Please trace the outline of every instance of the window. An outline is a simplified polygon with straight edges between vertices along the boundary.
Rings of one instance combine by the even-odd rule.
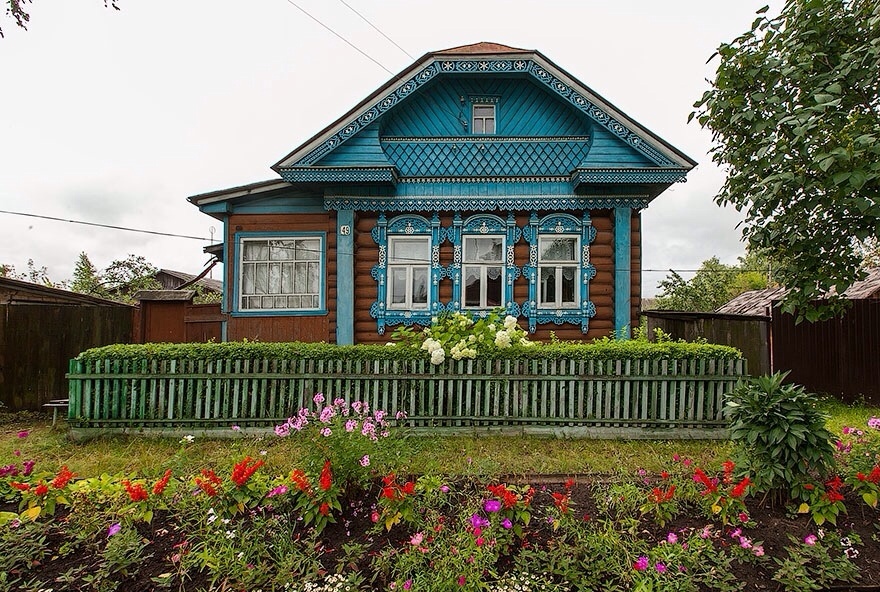
[[[477,134],[481,134],[492,135],[496,133],[496,120],[495,105],[491,104],[473,104],[472,133]]]
[[[409,236],[390,236],[388,240],[389,249],[388,262],[387,309],[410,310],[428,310],[428,291],[430,272],[430,236],[413,237]]]
[[[292,237],[254,238],[241,237],[239,244],[239,279],[238,310],[243,311],[317,311],[323,309],[323,236]]]
[[[468,308],[494,308],[504,305],[504,269],[505,253],[503,236],[465,236],[463,240],[464,254],[463,275],[464,287],[463,307]]]
[[[538,271],[539,291],[538,306],[542,308],[572,308],[578,306],[579,300],[578,288],[579,264],[578,255],[580,251],[578,236],[540,236],[539,241]]]

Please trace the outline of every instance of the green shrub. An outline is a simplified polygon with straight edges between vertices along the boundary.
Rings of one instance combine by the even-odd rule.
[[[783,383],[787,373],[776,373],[772,375],[756,377],[742,383],[727,396],[726,408],[731,421],[730,434],[738,449],[739,465],[745,473],[753,476],[755,491],[770,493],[773,501],[781,501],[787,493],[794,499],[802,499],[805,494],[804,485],[828,474],[834,463],[834,437],[825,427],[826,417],[818,410],[818,399],[801,386]]]

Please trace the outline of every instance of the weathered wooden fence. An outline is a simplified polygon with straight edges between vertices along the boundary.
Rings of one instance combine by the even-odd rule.
[[[174,360],[134,362],[105,360],[87,363],[71,360],[69,422],[76,437],[105,432],[136,432],[193,433],[213,430],[229,433],[233,423],[244,429],[274,427],[303,407],[311,407],[314,393],[368,402],[372,409],[384,409],[392,418],[399,410],[407,414],[404,424],[418,431],[532,433],[587,437],[665,438],[724,437],[723,397],[747,371],[745,361],[679,360],[597,361],[559,360],[496,361],[488,360],[449,361],[437,367],[423,361],[230,360]]]

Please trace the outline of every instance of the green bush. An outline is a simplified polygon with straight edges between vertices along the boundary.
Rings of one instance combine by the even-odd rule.
[[[730,430],[731,438],[737,446],[741,469],[754,477],[754,486],[757,491],[770,493],[774,501],[780,501],[787,494],[794,499],[804,499],[805,493],[803,486],[828,474],[834,465],[834,436],[825,428],[826,416],[818,409],[818,398],[799,385],[782,384],[788,373],[777,373],[750,379],[741,383],[727,398],[726,406],[731,425]]]
[[[243,341],[218,343],[160,343],[112,345],[88,350],[80,354],[77,359],[86,362],[102,360],[139,362],[143,361],[185,359],[211,361],[231,359],[236,360],[294,360],[303,359],[326,360],[356,360],[379,361],[430,360],[431,354],[417,346],[401,344],[391,346],[379,345],[354,345],[342,346],[333,344],[292,342],[272,343]],[[692,343],[680,341],[649,342],[645,340],[622,340],[602,339],[591,343],[569,342],[536,343],[532,346],[514,345],[501,349],[488,349],[481,351],[478,357],[482,359],[517,360],[560,360],[565,359],[586,360],[734,360],[742,358],[740,351],[732,347],[702,343]]]

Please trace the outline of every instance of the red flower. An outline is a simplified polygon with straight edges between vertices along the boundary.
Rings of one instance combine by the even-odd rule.
[[[668,479],[669,475],[670,474],[666,471],[662,471],[660,474],[661,478],[664,479]]]
[[[666,492],[662,491],[659,487],[655,487],[649,495],[649,499],[655,503],[669,502],[673,498],[676,487],[675,485],[671,485]]]
[[[517,494],[507,489],[505,485],[500,484],[498,485],[489,485],[487,488],[493,495],[501,501],[505,509],[509,509],[515,506],[518,500]],[[533,493],[533,489],[529,491]],[[529,503],[526,500],[526,505]]]
[[[724,483],[729,484],[732,478],[732,474],[735,468],[735,463],[730,460],[722,462],[724,474]]]
[[[736,485],[735,485],[731,491],[731,496],[734,498],[740,498],[745,492],[748,486],[752,484],[748,476],[746,476]]]
[[[706,489],[701,493],[704,495],[711,493],[717,492],[717,486],[701,469],[697,468],[694,472],[694,480],[704,485]]]
[[[320,476],[319,481],[319,485],[321,490],[325,491],[329,490],[332,484],[332,478],[331,465],[328,459],[324,464]]]
[[[42,496],[49,492],[49,488],[45,483],[41,482],[35,487],[34,492],[37,496]]]
[[[244,486],[254,473],[258,469],[264,464],[263,460],[254,461],[249,455],[241,461],[234,465],[231,478],[238,488]]]
[[[415,483],[411,481],[409,481],[403,486],[402,490],[404,494],[411,495],[414,493],[415,489]]]
[[[301,492],[307,492],[310,490],[311,486],[307,476],[301,469],[296,469],[291,472],[290,479]]]
[[[18,490],[25,492],[30,491],[31,487],[29,484],[12,481],[11,483],[10,481],[10,486]]]
[[[825,495],[828,501],[833,502],[843,501],[846,498],[836,490],[828,490]]]
[[[574,486],[575,482],[574,479],[570,478],[563,484],[566,489],[570,489]]]
[[[569,502],[569,497],[565,494],[557,492],[553,492],[552,496],[554,499],[554,504],[563,514],[567,514],[569,510],[568,506]]]
[[[320,505],[319,509],[319,513],[324,516],[328,516],[329,514],[330,507],[328,503],[324,502]]]
[[[163,476],[155,483],[152,490],[155,495],[159,495],[163,493],[168,483],[172,473],[172,469],[167,469]]]
[[[880,465],[875,465],[872,470],[870,474],[867,476],[867,480],[871,482],[876,484],[880,483]]]
[[[148,493],[142,484],[138,483],[133,484],[127,480],[123,480],[122,484],[126,490],[132,503],[146,500],[148,496]]]
[[[59,489],[64,488],[67,484],[75,475],[65,465],[61,468],[56,477],[52,480],[51,484],[54,488]]]
[[[201,473],[201,477],[196,477],[195,480],[196,485],[210,497],[216,496],[218,492],[216,488],[221,485],[222,481],[214,472],[213,470],[207,469],[202,469]]]

